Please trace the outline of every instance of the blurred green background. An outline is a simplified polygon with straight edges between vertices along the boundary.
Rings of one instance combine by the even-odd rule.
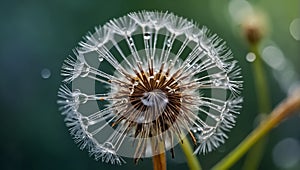
[[[264,48],[272,46],[273,50],[268,55],[275,56],[271,61],[283,60],[288,64],[285,69],[279,71],[269,66],[271,63],[264,63],[271,95],[272,107],[274,107],[287,95],[287,91],[294,82],[300,79],[300,45],[299,36],[300,24],[299,17],[300,0],[283,1],[279,0],[238,0],[228,1],[212,0],[208,1],[198,0],[111,0],[107,1],[63,0],[54,0],[50,1],[42,0],[0,0],[0,70],[1,79],[0,104],[1,108],[0,129],[0,170],[28,169],[32,170],[69,169],[75,170],[90,169],[152,169],[151,159],[145,159],[135,166],[132,159],[126,159],[127,164],[121,166],[109,165],[95,161],[89,157],[87,151],[80,151],[71,138],[56,105],[58,87],[62,79],[60,75],[60,69],[65,58],[73,52],[71,51],[88,31],[92,31],[95,26],[105,24],[109,19],[121,17],[131,11],[148,10],[171,11],[178,15],[194,20],[201,26],[205,25],[224,39],[232,50],[241,67],[244,78],[244,87],[243,94],[244,100],[243,107],[235,128],[229,133],[229,138],[224,145],[217,150],[206,155],[200,155],[199,159],[204,169],[209,169],[239,143],[257,124],[257,106],[253,75],[251,69],[251,64],[244,59],[249,51],[247,43],[241,36],[240,26],[237,22],[237,16],[241,16],[242,7],[248,6],[257,7],[268,17],[269,31],[261,46],[262,52]],[[300,116],[295,116],[285,121],[271,132],[265,153],[258,169],[300,169]],[[180,148],[176,148],[175,159],[168,158],[168,169],[188,169]],[[243,165],[243,158],[231,169],[240,169]]]

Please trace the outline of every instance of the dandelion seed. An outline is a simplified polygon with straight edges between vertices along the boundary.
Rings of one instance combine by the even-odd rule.
[[[81,149],[87,149],[94,158],[103,162],[115,164],[121,164],[125,162],[121,156],[134,158],[136,160],[156,154],[155,148],[158,143],[163,143],[165,150],[171,150],[181,139],[182,134],[188,134],[197,146],[194,153],[207,153],[220,146],[228,138],[226,132],[235,126],[235,119],[239,112],[242,100],[239,96],[242,85],[240,69],[232,58],[232,54],[223,41],[215,34],[210,33],[206,27],[199,29],[194,23],[170,13],[142,11],[119,18],[110,21],[102,27],[97,27],[94,34],[89,33],[74,51],[75,57],[69,57],[62,67],[62,74],[65,78],[58,92],[61,113],[66,116],[65,121],[75,141]],[[72,89],[68,89],[67,83],[72,83]],[[149,148],[151,143],[155,145],[154,150]]]

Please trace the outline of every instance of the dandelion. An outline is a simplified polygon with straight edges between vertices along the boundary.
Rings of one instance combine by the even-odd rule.
[[[177,143],[182,141],[182,136],[188,135],[196,146],[195,153],[208,153],[223,143],[227,137],[226,133],[235,125],[235,119],[239,112],[242,100],[239,96],[242,85],[240,69],[232,58],[232,54],[223,41],[205,27],[200,29],[192,22],[168,12],[157,12],[141,11],[143,12],[132,13],[120,18],[111,20],[102,27],[96,27],[94,33],[89,33],[74,51],[75,57],[67,58],[62,68],[63,84],[58,91],[60,109],[66,117],[65,121],[75,141],[81,149],[87,149],[90,155],[101,161],[114,164],[121,164],[125,162],[122,157],[131,157],[136,160],[156,154],[160,143],[162,143],[164,150],[159,152],[170,150],[173,156],[173,148]]]

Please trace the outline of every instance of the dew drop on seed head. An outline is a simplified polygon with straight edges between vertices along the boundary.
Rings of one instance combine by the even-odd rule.
[[[223,108],[223,107],[218,105],[217,108],[217,110],[221,111]]]
[[[194,64],[193,69],[197,70],[198,66],[198,64]]]
[[[121,101],[121,103],[127,103],[129,101],[127,99],[123,98]]]
[[[45,68],[41,70],[41,76],[43,79],[47,79],[50,78],[51,74],[51,71],[47,68]]]
[[[85,67],[87,68],[83,68],[83,69],[80,76],[83,77],[87,77],[89,73],[90,69],[89,67]]]
[[[105,142],[103,145],[103,146],[105,149],[114,150],[114,147],[112,143],[110,142]]]
[[[219,79],[215,79],[214,81],[213,79],[213,84],[216,86],[220,86],[222,83],[223,82]]]
[[[89,124],[89,118],[84,116],[82,118],[81,116],[81,121],[84,126],[88,126]]]
[[[82,93],[80,93],[79,98],[80,102],[83,104],[87,102],[88,100],[88,96],[86,94]]]
[[[151,38],[151,34],[149,33],[145,33],[144,35],[144,39],[147,40],[149,40]]]
[[[138,80],[137,82],[136,80],[133,85],[136,86],[139,84]]]
[[[133,46],[134,44],[132,37],[129,37],[128,39],[130,46]]]
[[[98,58],[99,62],[102,62],[104,60],[103,57],[99,56]]]
[[[166,46],[169,47],[171,46],[171,38],[169,38],[166,43]]]

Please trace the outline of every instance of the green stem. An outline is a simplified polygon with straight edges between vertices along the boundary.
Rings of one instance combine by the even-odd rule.
[[[300,109],[300,91],[298,91],[288,98],[275,108],[269,116],[254,130],[230,153],[222,160],[217,164],[213,167],[213,170],[222,170],[227,169],[230,167],[241,157],[260,139],[266,134],[273,128],[275,127],[282,121],[286,118],[290,116],[293,112]]]
[[[253,46],[252,44],[251,51],[254,53],[256,57],[255,61],[253,62],[252,69],[254,73],[255,86],[257,98],[259,109],[260,114],[265,114],[270,112],[271,110],[270,97],[268,88],[268,84],[265,77],[265,72],[263,68],[262,60],[260,54],[258,50],[258,44],[254,44]]]
[[[187,163],[190,169],[191,170],[200,170],[202,169],[199,162],[197,158],[193,153],[193,150],[187,138],[187,137],[182,136],[184,137],[182,137],[182,142],[179,142],[184,153],[187,160]]]
[[[269,113],[271,110],[271,106],[270,97],[268,89],[268,85],[265,77],[265,71],[263,67],[262,59],[259,52],[258,48],[258,44],[252,44],[251,49],[251,51],[255,54],[256,58],[254,62],[252,64],[252,68],[254,75],[254,79],[257,98],[257,103],[259,107],[259,113],[263,118],[266,113]],[[264,138],[263,138],[254,145],[247,155],[244,163],[243,170],[248,170],[257,169],[263,156],[268,138],[266,135]]]
[[[262,160],[265,149],[266,143],[267,145],[268,138],[269,137],[265,136],[260,139],[259,140],[248,152],[242,168],[244,170],[249,170],[258,169],[261,160]]]

